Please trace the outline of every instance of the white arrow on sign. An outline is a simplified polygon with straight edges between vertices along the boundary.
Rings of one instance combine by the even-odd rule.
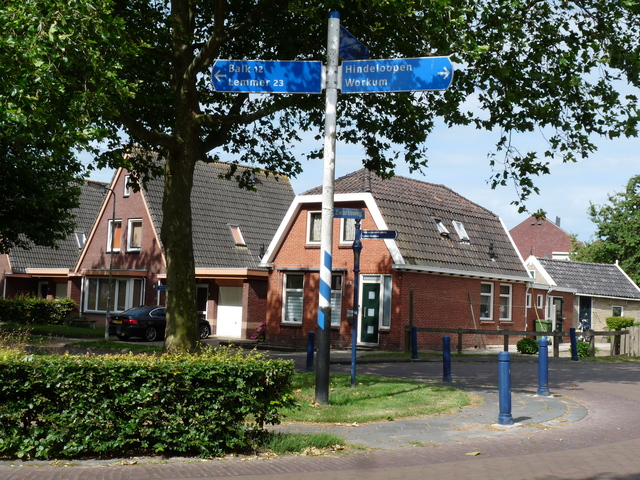
[[[451,73],[448,68],[444,67],[444,71],[438,72],[438,75],[442,77],[443,79],[447,79]]]

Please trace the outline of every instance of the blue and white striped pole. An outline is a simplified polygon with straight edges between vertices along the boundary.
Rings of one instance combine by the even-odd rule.
[[[340,16],[338,12],[330,12],[328,26],[327,47],[326,84],[324,151],[321,233],[320,277],[318,323],[318,353],[317,357],[315,401],[319,404],[328,404],[330,351],[331,307],[332,251],[335,165],[338,82],[340,31]]]

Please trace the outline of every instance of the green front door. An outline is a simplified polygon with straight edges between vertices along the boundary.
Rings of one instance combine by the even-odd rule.
[[[360,342],[370,344],[378,344],[379,319],[380,303],[380,283],[370,284],[364,283],[362,291],[362,310],[360,328]]]

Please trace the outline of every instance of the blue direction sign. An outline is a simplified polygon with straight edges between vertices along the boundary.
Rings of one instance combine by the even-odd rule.
[[[334,208],[334,218],[357,219],[361,220],[365,218],[365,213],[363,209],[347,208]]]
[[[397,231],[393,230],[361,230],[361,239],[397,239]]]
[[[342,66],[342,93],[377,93],[434,90],[446,90],[451,84],[453,77],[453,68],[449,57],[424,57],[420,58],[343,61]]]
[[[317,94],[322,93],[322,63],[318,61],[258,61],[216,60],[212,69],[212,75],[213,89],[219,92],[238,93],[278,93]]]

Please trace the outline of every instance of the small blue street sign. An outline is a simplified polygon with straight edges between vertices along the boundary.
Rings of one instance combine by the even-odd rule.
[[[347,208],[334,208],[334,218],[358,219],[363,220],[365,217],[365,213],[363,209]]]
[[[422,57],[420,58],[394,59],[364,60],[343,61],[342,66],[342,93],[377,93],[434,90],[446,90],[451,84],[453,77],[453,68],[449,57]]]
[[[213,65],[212,72],[213,89],[219,92],[236,93],[284,93],[307,94],[322,94],[322,61],[261,61],[249,60],[245,61],[231,60],[216,60]]]
[[[361,239],[397,239],[397,231],[393,230],[361,230]]]
[[[157,285],[156,289],[159,291],[163,291],[167,289],[167,286],[165,285]]]

